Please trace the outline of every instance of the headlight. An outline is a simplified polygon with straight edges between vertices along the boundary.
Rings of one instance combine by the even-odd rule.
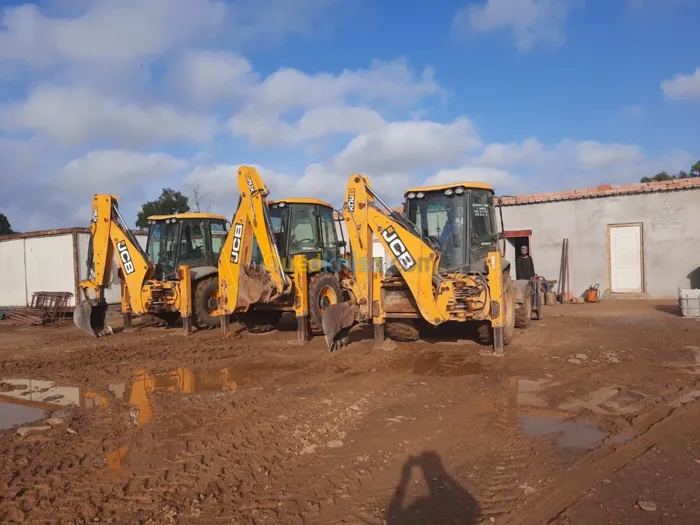
[[[458,195],[462,195],[464,193],[465,189],[462,187],[458,187],[455,189],[455,193]]]
[[[444,192],[445,195],[450,196],[454,193],[454,190],[452,189],[446,189]]]
[[[410,192],[407,194],[407,198],[410,199],[412,199],[416,197],[416,193],[414,192]]]
[[[417,198],[423,198],[425,195],[425,193],[423,192],[418,192],[417,194]]]
[[[285,202],[281,202],[277,205],[281,208],[285,207],[286,205],[286,203]]]

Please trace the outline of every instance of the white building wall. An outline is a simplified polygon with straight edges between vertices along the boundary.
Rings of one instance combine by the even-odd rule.
[[[27,297],[25,263],[24,265],[24,239],[14,239],[0,242],[0,306],[25,306]]]
[[[68,292],[75,293],[73,253],[73,242],[71,234],[59,235],[24,239],[25,247],[25,256],[27,291],[25,304],[30,304],[33,293],[38,291],[61,292]]]
[[[588,286],[598,284],[602,293],[609,292],[609,247],[608,226],[641,222],[643,229],[643,279],[645,296],[654,299],[676,299],[679,288],[700,288],[700,188],[681,191],[650,193],[504,206],[503,211],[506,230],[532,230],[531,250],[536,272],[550,279],[559,279],[563,238],[569,238],[570,291],[576,296],[582,296]]]
[[[75,281],[72,233],[63,233],[55,235],[5,240],[0,242],[0,306],[9,306],[24,307],[30,305],[33,292],[44,291],[67,292],[75,294],[77,285]],[[77,233],[78,271],[80,280],[87,278],[87,269],[86,265],[89,240],[89,233]],[[115,258],[113,267],[112,284],[106,291],[107,303],[114,304],[120,303],[120,285],[117,273],[118,264]],[[147,239],[146,234],[135,234],[140,246],[145,250]],[[75,306],[75,296],[69,302],[69,306]]]

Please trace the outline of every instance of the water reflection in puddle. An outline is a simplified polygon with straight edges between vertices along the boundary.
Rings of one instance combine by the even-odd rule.
[[[518,422],[524,433],[531,436],[545,436],[557,434],[556,445],[562,448],[568,448],[590,450],[594,449],[600,441],[607,437],[608,433],[601,430],[587,422],[559,417],[527,413],[519,413]]]
[[[193,370],[183,367],[163,371],[142,369],[134,370],[129,381],[110,384],[109,391],[117,398],[130,404],[130,413],[133,422],[139,425],[147,425],[153,417],[153,410],[149,397],[152,393],[172,393],[191,394],[209,392],[229,392],[237,390],[249,378],[238,373],[234,379],[234,369],[229,367],[212,370]],[[64,416],[69,408],[89,408],[106,405],[109,401],[108,397],[97,393],[83,390],[78,387],[60,386],[55,381],[7,378],[0,380],[0,430],[46,419],[52,416]],[[111,470],[120,470],[127,464],[128,446],[123,446],[118,449],[105,453],[106,467]]]
[[[217,370],[203,370],[195,371],[182,367],[165,371],[135,370],[131,379],[128,383],[117,383],[109,385],[109,390],[118,398],[122,399],[131,405],[134,421],[140,425],[145,425],[152,419],[153,413],[148,394],[157,393],[176,393],[189,394],[222,391],[234,391],[238,389],[238,384],[232,377],[231,371],[228,367]]]
[[[77,387],[60,386],[53,381],[41,380],[5,378],[0,380],[0,429],[6,429],[51,417],[70,407],[89,407],[104,404],[107,400],[98,394],[91,392],[85,392]]]
[[[210,392],[230,392],[239,389],[239,383],[233,379],[232,368],[225,368],[210,370],[193,370],[182,367],[164,371],[158,371],[142,369],[135,370],[129,382],[110,384],[109,389],[116,397],[125,401],[130,405],[130,414],[132,421],[140,426],[148,424],[153,416],[153,409],[150,402],[149,396],[154,393],[173,393],[190,394]],[[107,468],[111,470],[121,470],[127,465],[129,449],[125,446],[105,454]],[[243,377],[237,376],[238,381],[245,381]]]

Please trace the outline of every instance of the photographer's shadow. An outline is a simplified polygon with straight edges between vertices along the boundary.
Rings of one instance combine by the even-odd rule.
[[[428,451],[416,457],[411,457],[403,464],[401,478],[387,510],[386,521],[389,525],[446,525],[450,524],[469,525],[476,525],[480,516],[480,507],[471,494],[448,475],[443,466],[441,458],[436,452]],[[408,506],[404,507],[407,489],[412,476],[413,467],[420,467],[429,494],[420,497],[411,502]]]

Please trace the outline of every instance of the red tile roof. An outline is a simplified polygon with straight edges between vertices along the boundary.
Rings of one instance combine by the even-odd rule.
[[[687,189],[700,189],[700,177],[689,178],[655,182],[620,185],[614,185],[606,184],[593,188],[523,195],[512,197],[501,197],[503,206],[559,201],[604,197],[659,192],[675,191]]]

